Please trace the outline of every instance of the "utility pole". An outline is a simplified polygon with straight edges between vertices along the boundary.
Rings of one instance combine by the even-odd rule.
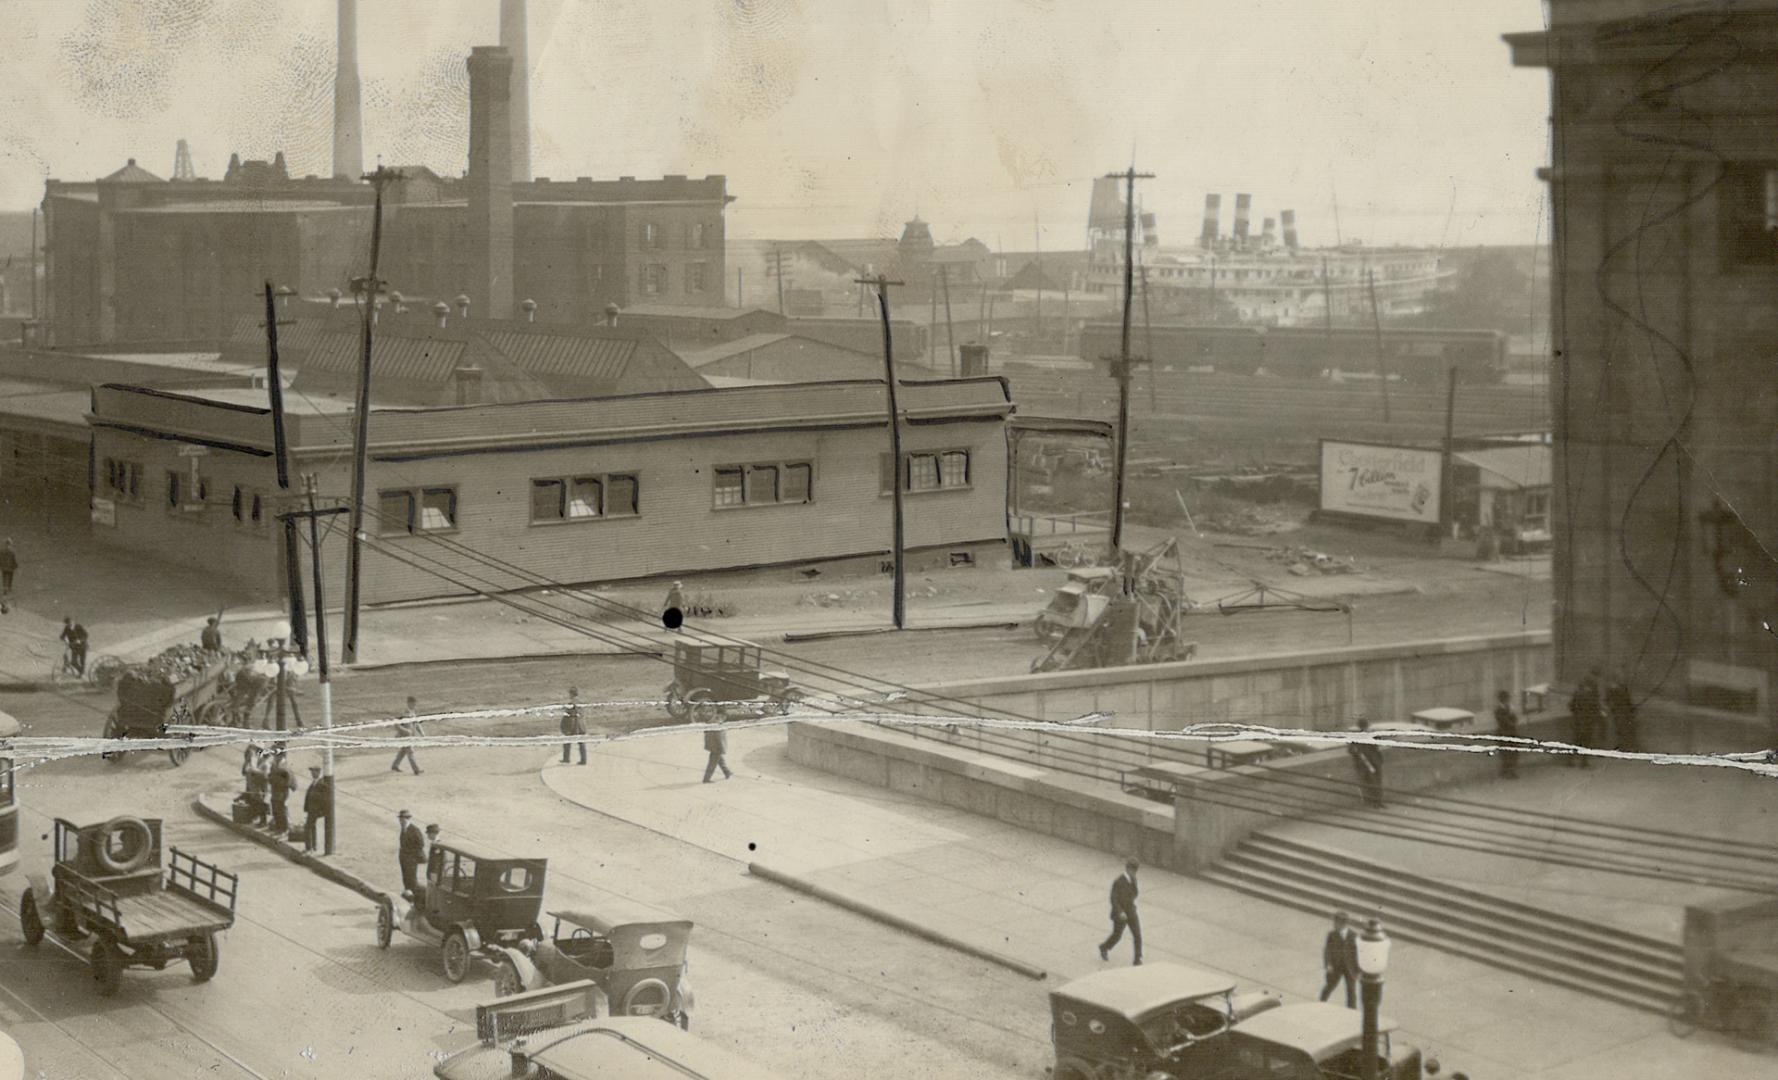
[[[1035,319],[1037,340],[1041,343],[1043,330],[1042,315],[1043,289],[1042,291],[1043,276],[1041,256],[1041,228],[1039,216],[1034,212],[1034,243],[1035,261],[1037,272],[1037,289]]]
[[[1128,445],[1130,377],[1133,360],[1130,349],[1134,268],[1134,185],[1136,180],[1152,178],[1153,174],[1136,172],[1133,166],[1124,172],[1109,174],[1108,178],[1126,180],[1125,230],[1125,246],[1123,272],[1123,306],[1119,357],[1111,358],[1119,389],[1118,418],[1115,452],[1116,460],[1114,478],[1110,549],[1114,562],[1120,559],[1124,517],[1125,477]]]
[[[363,520],[372,366],[373,332],[377,302],[383,284],[378,277],[382,224],[383,192],[388,183],[401,178],[400,172],[380,166],[366,178],[373,184],[375,194],[369,275],[353,282],[354,290],[364,296],[362,319],[362,357],[357,394],[351,505],[342,654],[342,663],[356,662],[358,646]]]
[[[331,739],[332,719],[331,685],[326,638],[324,587],[324,577],[318,521],[321,517],[349,513],[349,508],[341,507],[318,509],[316,504],[317,480],[315,474],[306,474],[303,479],[308,505],[307,510],[294,510],[281,515],[288,528],[294,529],[297,518],[307,518],[312,561],[316,619],[316,648],[321,699],[323,728],[325,733],[323,774],[326,779],[328,799],[324,814],[325,828],[324,855],[335,854],[336,813],[334,745]],[[298,592],[300,588],[300,574],[296,579]]]
[[[784,281],[784,273],[783,256],[781,246],[775,243],[773,248],[774,258],[774,273],[777,283],[778,312],[781,316],[785,314]]]
[[[1322,282],[1324,295],[1325,317],[1325,329],[1330,340],[1333,327],[1333,309],[1329,279],[1328,261],[1325,256],[1321,259],[1322,267]]]
[[[737,265],[736,270],[737,294],[737,308],[745,308],[744,289],[743,268]]]
[[[277,327],[281,324],[276,317],[273,284],[267,280],[264,290],[268,352],[267,371],[267,388],[272,421],[276,475],[280,491],[287,493],[290,487],[289,456],[282,392],[277,336]],[[300,555],[294,521],[285,520],[284,525],[285,556],[292,636],[300,655],[307,656],[307,633],[300,578]]]
[[[930,308],[928,328],[928,368],[936,372],[936,324],[938,297],[938,284],[937,277],[929,274],[930,296]]]
[[[940,280],[943,291],[947,324],[947,336],[951,371],[954,377],[960,374],[956,349],[952,319],[952,312],[948,286],[948,267],[940,265]]]
[[[1445,432],[1441,474],[1440,522],[1445,535],[1450,535],[1455,516],[1456,502],[1453,488],[1454,466],[1454,432],[1455,410],[1458,381],[1458,368],[1454,365],[1448,369],[1447,405],[1445,423]]]
[[[1383,341],[1379,310],[1375,287],[1374,271],[1367,268],[1366,275],[1373,318],[1380,383],[1382,390],[1383,418],[1386,424],[1391,423],[1388,364]]]
[[[31,293],[31,317],[34,323],[39,317],[38,306],[38,288],[37,273],[39,245],[38,240],[38,207],[32,206],[32,233],[30,271]],[[38,327],[33,341],[34,345],[40,346],[42,342],[42,329]]]
[[[874,278],[858,280],[859,285],[873,285],[877,286],[883,329],[885,366],[890,440],[893,535],[892,548],[893,578],[892,620],[895,629],[902,630],[905,624],[904,527],[904,489],[906,481],[905,464],[902,459],[897,398],[897,382],[894,369],[891,323],[887,287],[905,284],[899,280],[890,280],[880,274]]]
[[[1149,364],[1148,382],[1151,416],[1158,412],[1157,388],[1156,384],[1158,371],[1153,345],[1149,298],[1148,282],[1145,263],[1141,268],[1141,290],[1145,340],[1145,355]]]

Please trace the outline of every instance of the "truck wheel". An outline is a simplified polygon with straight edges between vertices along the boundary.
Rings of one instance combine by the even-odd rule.
[[[171,762],[174,767],[182,766],[190,756],[191,751],[189,747],[176,747],[168,749],[168,755]]]
[[[655,978],[646,978],[639,981],[624,994],[621,1006],[621,1015],[658,1017],[670,1007],[672,998],[671,990],[662,980]]]
[[[120,952],[109,936],[101,935],[93,945],[90,956],[90,963],[96,991],[100,996],[107,997],[115,995],[120,988],[123,959]]]
[[[44,925],[38,910],[33,891],[27,890],[22,896],[20,904],[20,919],[22,935],[27,945],[38,945],[42,940],[45,933]]]
[[[509,997],[523,992],[524,988],[521,976],[511,959],[503,959],[496,974],[494,982],[494,993],[497,998]]]
[[[119,816],[108,821],[99,828],[99,843],[94,845],[94,860],[106,873],[117,875],[132,873],[145,867],[155,857],[153,833],[145,822],[134,816]],[[113,854],[112,845],[114,841],[121,841],[123,855]]]
[[[189,962],[194,981],[201,983],[209,981],[218,971],[220,963],[220,945],[214,933],[191,940]]]
[[[386,896],[382,896],[379,900],[376,933],[376,944],[379,949],[387,949],[391,945],[394,923],[393,902]]]
[[[442,946],[442,963],[445,977],[454,984],[461,983],[467,976],[470,965],[470,952],[466,937],[461,929],[453,929],[446,937]]]

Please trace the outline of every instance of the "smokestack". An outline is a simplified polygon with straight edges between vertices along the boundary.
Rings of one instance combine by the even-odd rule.
[[[1287,209],[1280,212],[1283,243],[1287,249],[1294,252],[1298,249],[1298,237],[1296,229],[1295,214],[1293,209]]]
[[[524,313],[526,322],[529,323],[534,322],[535,314],[538,305],[533,299],[527,298],[520,305],[521,309]]]
[[[334,92],[333,175],[357,180],[363,175],[362,125],[356,37],[357,17],[357,0],[338,0],[337,67]]]
[[[1271,248],[1276,242],[1275,231],[1275,219],[1270,217],[1263,218],[1262,232],[1259,245],[1263,248]]]
[[[523,183],[532,181],[528,95],[529,70],[528,65],[526,0],[501,0],[499,44],[511,55],[513,65],[510,86],[512,149],[511,153],[513,181]]]
[[[467,62],[470,81],[470,127],[468,197],[472,290],[483,299],[486,319],[509,319],[513,308],[513,148],[510,106],[513,65],[512,56],[502,47],[475,46]]]
[[[446,328],[450,311],[450,306],[445,302],[441,300],[435,303],[432,309],[435,316],[438,328],[442,329]]]
[[[1211,248],[1215,246],[1219,238],[1220,194],[1207,194],[1205,200],[1203,223],[1200,238],[1200,247]]]
[[[1246,247],[1249,234],[1249,218],[1251,206],[1251,194],[1237,193],[1236,198],[1233,227],[1234,232],[1233,237],[1236,247]]]
[[[616,327],[620,311],[619,307],[614,303],[608,303],[604,309],[605,322],[608,327]]]

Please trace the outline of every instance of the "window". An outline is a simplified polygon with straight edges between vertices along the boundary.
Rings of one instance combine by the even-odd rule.
[[[655,223],[649,222],[642,225],[641,238],[642,246],[649,248],[656,248],[660,246],[661,235],[659,226]]]
[[[916,493],[967,488],[970,484],[970,454],[969,450],[954,450],[910,452],[903,455],[902,483],[904,492]],[[881,454],[880,459],[880,494],[891,494],[892,474],[890,454]]]
[[[1720,247],[1724,264],[1731,267],[1778,266],[1778,166],[1755,163],[1739,163],[1728,166],[1718,190],[1721,207],[1718,215],[1722,233]]]
[[[685,268],[686,288],[687,293],[697,293],[705,291],[708,286],[707,281],[707,264],[700,262],[687,264]]]
[[[689,246],[694,249],[702,249],[707,247],[709,230],[707,224],[701,222],[690,225],[690,241]]]
[[[112,498],[136,500],[140,498],[142,465],[118,459],[106,458],[105,463],[105,474],[104,489]]]
[[[182,473],[169,470],[166,475],[167,481],[167,505],[169,509],[179,509],[180,503]]]
[[[643,293],[650,295],[658,295],[667,292],[668,267],[660,264],[650,264],[642,268],[641,288]]]
[[[632,474],[609,474],[532,480],[531,523],[545,523],[622,516],[637,515],[637,478]]]
[[[413,512],[414,500],[412,493],[405,491],[385,491],[378,494],[378,532],[382,535],[404,534],[413,532],[414,518]]]
[[[233,489],[231,504],[232,515],[237,524],[244,521],[244,492],[240,486],[236,485]]]
[[[783,505],[808,503],[812,501],[812,464],[808,462],[769,462],[715,467],[713,471],[715,479],[714,502],[716,507]]]
[[[398,535],[411,533],[449,531],[456,528],[457,506],[457,489],[448,487],[431,487],[409,490],[381,491],[378,496],[379,535]]]
[[[15,796],[13,767],[12,758],[0,758],[0,807],[9,806],[13,804]]]
[[[262,515],[262,496],[258,493],[253,493],[251,501],[251,521],[254,526],[259,526],[263,524]]]
[[[438,531],[454,529],[456,525],[456,492],[454,488],[428,488],[421,490],[419,531]]]
[[[504,891],[516,893],[523,893],[533,889],[533,874],[531,868],[523,865],[509,867],[501,873],[498,879],[498,884]]]

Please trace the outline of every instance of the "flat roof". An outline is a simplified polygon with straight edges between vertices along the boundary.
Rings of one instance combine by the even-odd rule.
[[[71,388],[66,385],[18,380],[0,380],[0,415],[30,420],[49,425],[64,425],[85,430],[85,417],[91,405],[91,390],[84,388]]]
[[[313,212],[346,210],[369,212],[372,208],[365,204],[315,200],[261,199],[228,199],[222,200],[135,207],[118,212],[135,214],[224,213]]]
[[[1171,1004],[1232,992],[1236,984],[1231,976],[1174,963],[1155,962],[1138,967],[1121,968],[1098,972],[1073,981],[1053,991],[1053,996],[1066,998],[1108,1010],[1134,1020]]]
[[[1457,452],[1454,457],[1521,488],[1546,487],[1552,485],[1552,452],[1550,446],[1540,443]]]
[[[1324,1002],[1305,1002],[1279,1006],[1239,1023],[1234,1030],[1252,1037],[1299,1050],[1320,1061],[1358,1044],[1362,1038],[1362,1018],[1357,1011]],[[1379,1033],[1392,1031],[1397,1026],[1388,1017],[1381,1017],[1378,1024]]]
[[[750,315],[763,314],[775,319],[788,318],[767,309],[758,307],[738,308],[715,306],[677,306],[640,304],[621,309],[619,316],[620,326],[624,315],[646,318],[680,318],[714,320],[729,320]]]

